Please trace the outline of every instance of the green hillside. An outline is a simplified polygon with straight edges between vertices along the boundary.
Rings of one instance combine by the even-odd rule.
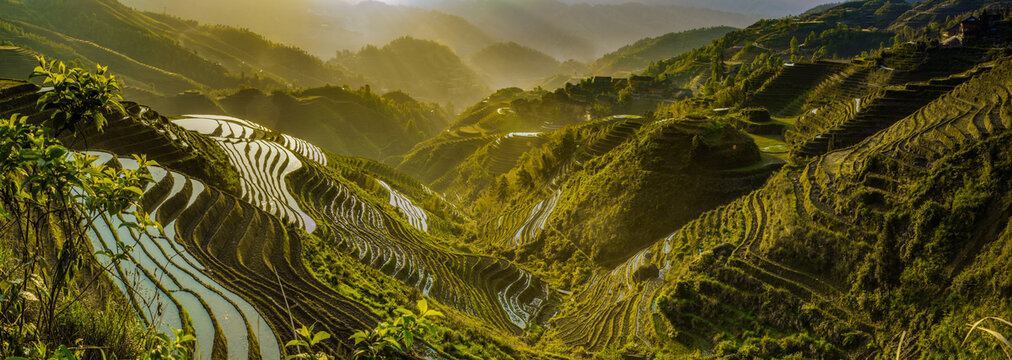
[[[269,92],[253,88],[219,91],[211,93],[190,92],[173,96],[159,96],[151,94],[136,95],[133,99],[163,110],[169,114],[204,114],[237,116],[307,140],[329,151],[350,156],[359,156],[382,161],[396,161],[398,156],[405,154],[416,144],[440,133],[448,124],[450,117],[442,107],[429,103],[422,103],[401,92],[391,92],[380,96],[367,86],[357,89],[328,86],[295,90],[277,90]]]
[[[438,133],[446,124],[444,111],[438,107],[420,103],[409,97],[398,100],[383,99],[369,90],[358,92],[341,90],[334,85],[362,84],[362,76],[349,77],[345,69],[324,62],[294,47],[273,43],[252,32],[224,26],[209,26],[156,13],[141,13],[112,0],[79,1],[7,2],[1,5],[5,11],[0,17],[9,36],[6,43],[17,46],[0,48],[5,60],[0,75],[12,78],[26,78],[37,63],[32,57],[39,55],[59,58],[87,66],[98,63],[118,69],[117,74],[125,81],[127,97],[155,107],[168,114],[187,114],[198,113],[240,116],[310,139],[329,150],[345,154],[380,159],[404,153],[417,143]],[[255,88],[256,97],[243,96],[243,88]],[[325,85],[331,86],[328,90],[314,90]],[[294,87],[310,90],[279,90]]]
[[[643,74],[651,76],[661,76],[696,92],[713,92],[714,84],[708,84],[713,76],[711,63],[718,61],[724,64],[723,75],[734,74],[748,75],[757,69],[761,62],[771,58],[778,58],[784,61],[808,61],[822,59],[847,59],[892,45],[896,33],[886,29],[912,5],[902,0],[876,0],[847,2],[821,12],[811,13],[790,18],[762,20],[741,30],[731,32],[717,40],[712,44],[657,63],[649,67]]]
[[[470,103],[479,99],[488,92],[488,88],[474,71],[467,67],[457,55],[449,48],[433,41],[423,40],[406,36],[394,40],[382,47],[366,46],[356,53],[348,51],[339,52],[329,63],[345,67],[356,73],[361,73],[373,81],[375,87],[393,90],[400,90],[413,94],[426,101],[432,101],[444,104],[448,102]]]
[[[113,0],[94,0],[76,1],[49,0],[28,2],[10,1],[1,4],[4,38],[12,43],[52,57],[89,64],[99,63],[119,68],[129,86],[168,95],[195,88],[227,88],[240,86],[281,87],[293,84],[320,86],[329,83],[343,83],[360,84],[362,80],[348,75],[345,71],[332,67],[298,49],[269,42],[258,35],[234,28],[202,26],[194,22],[133,10]]]
[[[589,73],[593,75],[624,76],[644,70],[654,62],[674,57],[691,50],[707,45],[712,41],[736,29],[725,26],[717,27],[698,29],[675,33],[671,33],[656,37],[643,39],[612,52],[606,54],[589,65]]]
[[[439,133],[447,124],[448,115],[437,105],[418,102],[402,93],[400,98],[392,94],[381,96],[374,93],[367,87],[355,90],[332,87],[325,87],[286,92],[276,92],[267,94],[254,90],[244,90],[218,100],[227,113],[256,121],[279,131],[303,138],[332,152],[349,156],[361,156],[373,159],[384,159],[407,152],[415,144]]]
[[[861,0],[818,8],[797,17],[767,20],[725,34],[694,49],[656,62],[639,76],[582,78],[553,88],[487,90],[447,45],[410,38],[286,70],[279,64],[264,83],[339,67],[392,82],[369,86],[199,88],[182,94],[135,88],[120,105],[70,115],[58,95],[92,105],[116,91],[66,92],[66,82],[47,89],[23,80],[0,79],[0,303],[0,356],[45,359],[66,344],[66,358],[141,358],[160,349],[199,360],[309,358],[355,359],[377,349],[379,359],[1006,359],[1012,327],[1012,159],[1012,5],[976,0],[923,1]],[[179,48],[222,68],[253,55],[240,50],[265,46],[248,32],[141,14],[180,33]],[[72,54],[99,46],[25,20],[9,19],[4,30],[47,47]],[[124,53],[94,50],[121,62],[129,74],[171,74],[185,83],[190,77],[145,64]],[[31,50],[6,43],[0,48],[0,72],[30,65]],[[515,44],[483,52],[490,62],[542,57]],[[32,16],[33,7],[7,0],[13,18]],[[426,90],[463,111],[416,100]],[[92,85],[106,78],[70,70],[77,81]],[[656,44],[648,41],[625,49],[641,55]],[[491,9],[524,9],[529,4],[496,4]],[[229,46],[199,48],[220,37]],[[950,25],[967,20],[958,35]],[[75,125],[58,133],[61,120]]]

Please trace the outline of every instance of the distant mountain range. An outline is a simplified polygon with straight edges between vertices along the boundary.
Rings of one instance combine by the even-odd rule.
[[[169,95],[188,90],[204,88],[230,88],[244,86],[271,88],[294,86],[359,85],[364,83],[363,79],[332,66],[298,48],[272,42],[250,31],[231,27],[202,25],[197,22],[154,13],[142,13],[113,0],[55,0],[57,1],[0,2],[0,39],[51,57],[80,63],[89,67],[99,64],[110,66],[125,80],[130,92],[139,91]],[[17,78],[28,76],[32,66],[8,70],[15,73],[5,75]]]
[[[465,65],[462,61],[450,48],[435,41],[418,39],[411,37],[401,37],[381,47],[367,46],[358,52],[343,51],[330,61],[332,65],[346,68],[356,73],[362,74],[371,79],[374,86],[381,87],[381,92],[400,90],[419,96],[425,100],[443,103],[451,102],[470,103],[479,100],[491,91],[474,71]]]
[[[484,73],[491,85],[495,88],[514,86],[529,88],[539,83],[543,78],[565,71],[560,68],[560,62],[554,58],[537,50],[512,42],[506,43],[495,43],[477,52],[469,58],[469,62],[477,69]]]
[[[724,25],[742,27],[752,23],[757,17],[737,13],[665,4],[647,5],[632,2],[615,5],[568,4],[554,0],[540,1],[491,1],[445,0],[434,4],[434,9],[461,17],[480,27],[490,35],[509,41],[520,43],[561,59],[574,59],[582,61],[591,61],[609,51],[643,38],[708,26]]]
[[[595,6],[583,4],[568,4],[558,1],[474,1],[452,0],[423,3],[424,7],[396,6],[374,1],[352,3],[340,1],[308,0],[275,1],[253,0],[229,0],[209,1],[187,0],[122,0],[124,4],[148,11],[163,12],[200,21],[249,28],[274,40],[297,46],[325,59],[342,49],[355,51],[368,44],[379,46],[405,35],[444,43],[464,58],[489,45],[498,42],[514,42],[537,50],[561,60],[572,59],[588,62],[603,54],[642,38],[707,26],[725,25],[743,27],[756,20],[757,16],[702,8],[659,4],[647,5],[636,3]]]
[[[656,5],[676,5],[680,6],[704,8],[725,11],[729,11],[747,14],[753,14],[767,18],[776,18],[788,15],[798,15],[813,7],[829,2],[831,0],[638,0],[634,2]],[[562,0],[568,3],[611,4],[627,2],[623,0]]]

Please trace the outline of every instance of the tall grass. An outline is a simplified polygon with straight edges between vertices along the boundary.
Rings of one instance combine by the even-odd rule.
[[[972,324],[971,327],[963,341],[962,344],[966,343],[975,330],[979,330],[991,336],[997,340],[1002,350],[1008,359],[1012,360],[1012,342],[1009,341],[1007,337],[992,327],[985,327],[981,325],[988,321],[1003,323],[1011,327],[1012,327],[1012,322],[998,317],[985,317]]]
[[[144,341],[149,335],[134,313],[124,305],[111,301],[106,304],[104,309],[96,309],[94,304],[88,304],[80,302],[72,303],[58,320],[61,324],[60,331],[53,343],[76,344],[83,349],[91,350],[85,358],[90,359],[100,359],[99,350],[108,356],[121,359],[128,359],[135,358],[143,352]]]

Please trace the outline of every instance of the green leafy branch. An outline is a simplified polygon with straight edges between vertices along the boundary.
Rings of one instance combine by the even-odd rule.
[[[308,327],[303,325],[300,329],[296,330],[297,338],[286,343],[286,349],[292,347],[296,348],[295,354],[286,356],[284,360],[300,359],[323,360],[327,360],[330,358],[322,352],[314,352],[313,347],[332,336],[328,333],[323,331],[318,332],[314,332],[315,324]],[[301,351],[302,347],[307,350]]]
[[[79,123],[93,124],[100,132],[107,123],[104,112],[124,113],[124,107],[119,103],[123,100],[120,94],[121,88],[115,75],[106,75],[108,68],[96,65],[96,69],[93,73],[80,68],[69,68],[63,63],[56,60],[47,61],[43,56],[37,57],[39,64],[32,72],[31,77],[44,77],[43,85],[51,85],[52,89],[43,93],[36,102],[42,111],[52,110],[52,126],[57,135],[66,130],[76,130]]]
[[[444,316],[441,312],[429,308],[426,300],[422,299],[417,302],[418,314],[404,308],[400,308],[393,311],[398,315],[390,321],[382,322],[371,330],[362,330],[354,333],[350,338],[355,341],[356,349],[353,354],[353,359],[364,359],[368,360],[383,359],[400,354],[410,353],[415,341],[433,330],[430,318]]]

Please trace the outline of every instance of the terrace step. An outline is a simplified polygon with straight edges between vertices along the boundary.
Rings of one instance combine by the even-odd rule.
[[[159,288],[161,292],[147,293],[158,297],[145,300],[139,298],[140,294],[131,297],[137,307],[156,301],[168,301],[175,305],[167,315],[170,327],[182,327],[178,322],[182,321],[180,308],[184,303],[192,318],[202,322],[191,325],[198,331],[195,335],[205,351],[204,358],[216,357],[273,358],[280,356],[280,341],[274,338],[273,330],[263,328],[257,335],[249,331],[257,313],[243,298],[221,286],[222,280],[213,280],[194,266],[192,253],[175,246],[173,238],[178,229],[174,218],[169,218],[161,210],[164,203],[171,206],[182,197],[188,197],[194,186],[183,184],[196,182],[176,173],[153,167],[151,171],[157,182],[146,189],[142,204],[147,206],[146,210],[166,223],[166,233],[138,232],[128,228],[116,226],[121,219],[114,219],[100,232],[97,227],[92,238],[97,247],[108,247],[114,237],[132,246],[129,251],[131,263],[121,263],[143,274],[144,281]],[[125,168],[136,168],[136,162],[131,159],[111,160]],[[247,339],[256,344],[258,338],[265,341],[256,348],[243,345]],[[134,288],[124,284],[124,289]],[[259,320],[262,327],[268,325]],[[225,344],[232,344],[231,349]]]
[[[322,220],[321,234],[340,234],[340,246],[358,257],[361,262],[415,287],[424,294],[483,319],[506,331],[520,331],[547,302],[547,286],[513,265],[499,261],[489,262],[486,257],[460,254],[429,245],[439,242],[423,238],[429,235],[413,228],[392,212],[363,201],[353,190],[327,177],[316,165],[302,168],[291,178],[296,195],[307,205],[306,209],[313,217]]]
[[[792,66],[784,66],[779,74],[762,87],[759,92],[748,101],[749,106],[766,108],[771,114],[779,116],[786,115],[795,115],[799,112],[805,94],[832,74],[843,70],[844,64],[828,62],[818,62],[814,63],[799,63]]]
[[[609,125],[607,129],[595,138],[589,141],[588,145],[581,147],[581,154],[577,156],[577,159],[582,162],[594,157],[602,155],[610,151],[625,141],[639,129],[643,126],[643,122],[639,120],[622,120],[614,124]]]
[[[538,136],[514,135],[510,134],[499,139],[493,142],[489,151],[491,155],[487,165],[488,172],[494,176],[509,172],[516,164],[522,154],[533,148],[539,146],[547,141],[545,138]]]
[[[817,156],[838,149],[849,147],[886,128],[919,110],[983,71],[985,67],[977,67],[969,72],[940,79],[933,79],[925,84],[907,84],[904,90],[885,90],[880,97],[872,99],[869,104],[863,105],[860,112],[836,127],[803,142],[792,152],[792,156],[805,157]]]

